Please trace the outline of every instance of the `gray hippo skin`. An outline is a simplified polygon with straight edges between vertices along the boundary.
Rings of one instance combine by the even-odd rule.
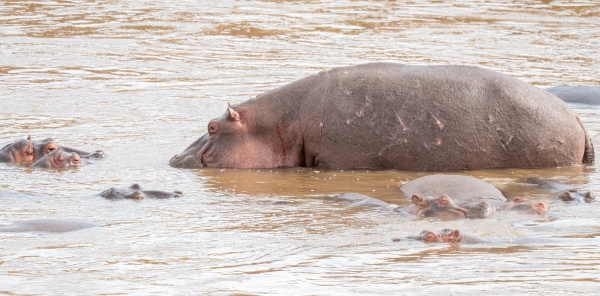
[[[26,139],[21,139],[5,145],[0,151],[0,162],[19,164],[30,164],[46,155],[60,148],[52,139],[47,139],[43,142],[39,141],[32,141],[30,136]]]
[[[141,186],[137,184],[132,185],[124,188],[118,188],[112,187],[100,193],[99,196],[104,198],[113,200],[124,199],[133,199],[138,200],[146,198],[155,198],[159,199],[164,198],[169,198],[173,197],[177,198],[183,196],[182,192],[176,190],[172,192],[152,190],[143,190]]]
[[[444,229],[438,232],[426,230],[421,231],[419,235],[410,237],[407,239],[413,239],[422,241],[426,243],[452,243],[473,244],[477,244],[486,243],[486,241],[470,235],[463,234],[457,229]],[[394,241],[399,241],[398,239],[394,239]]]
[[[590,105],[600,105],[600,86],[557,86],[546,89],[549,92],[566,102],[573,103],[585,104]]]
[[[208,167],[263,168],[290,167],[327,167],[335,169],[389,169],[435,171],[469,170],[506,167],[525,168],[538,168],[574,165],[593,162],[593,148],[587,132],[578,117],[563,101],[543,90],[506,75],[473,66],[418,66],[389,63],[372,63],[354,66],[334,68],[293,82],[228,108],[222,116],[210,121],[206,133],[182,152],[170,160],[170,166],[185,168]]]
[[[65,219],[35,219],[13,224],[5,227],[0,227],[0,232],[53,232],[57,233],[75,231],[89,228],[94,227],[101,226],[101,224],[94,223],[85,221]]]
[[[33,167],[46,168],[58,168],[77,167],[85,164],[77,153],[73,152],[73,153],[66,152],[61,149],[55,150],[49,154],[39,159],[31,165]]]
[[[418,215],[429,217],[464,218],[491,218],[496,212],[496,208],[503,210],[525,213],[545,215],[549,210],[549,204],[544,201],[533,201],[523,198],[516,198],[509,202],[496,187],[482,180],[468,176],[436,174],[418,178],[407,183],[400,187],[401,191],[412,199],[414,206],[409,206],[406,212]]]
[[[345,193],[334,197],[335,199],[347,201],[352,203],[356,205],[367,206],[371,206],[386,207],[392,205],[388,203],[378,199],[357,193]]]

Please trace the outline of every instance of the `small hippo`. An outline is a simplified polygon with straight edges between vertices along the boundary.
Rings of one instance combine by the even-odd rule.
[[[486,243],[486,241],[473,236],[463,234],[457,229],[454,230],[450,229],[444,229],[436,233],[437,232],[426,230],[421,231],[419,235],[415,236],[409,237],[408,238],[422,241],[426,243],[450,243],[477,244]],[[396,238],[394,241],[398,241]]]
[[[562,100],[566,102],[573,103],[592,105],[600,105],[600,86],[555,86],[545,90],[554,95]]]
[[[50,232],[57,233],[75,231],[94,227],[101,226],[101,224],[90,222],[77,220],[65,219],[35,219],[22,222],[12,224],[8,226],[4,227],[0,227],[0,232]]]
[[[34,167],[45,168],[58,168],[77,167],[85,164],[77,153],[73,152],[73,153],[66,152],[61,149],[55,150],[51,153],[39,159],[31,165]]]
[[[543,200],[539,200],[533,201],[526,198],[520,197],[516,197],[511,201],[506,203],[498,206],[499,209],[509,211],[515,211],[519,213],[525,214],[540,215],[546,215],[549,211],[549,204]]]
[[[401,192],[411,196],[414,206],[409,206],[405,210],[409,213],[430,217],[459,218],[491,218],[496,212],[496,208],[503,210],[515,210],[522,213],[533,213],[544,214],[548,212],[549,207],[546,201],[535,202],[524,199],[518,199],[509,203],[499,190],[492,185],[482,180],[469,176],[438,174],[418,178],[407,183],[400,187]],[[438,196],[438,198],[424,197],[420,196]]]
[[[100,193],[99,196],[104,198],[113,200],[124,199],[129,199],[140,200],[146,198],[155,198],[159,199],[172,197],[177,198],[183,196],[182,192],[176,190],[172,192],[161,191],[151,190],[143,190],[141,186],[137,184],[134,184],[130,186],[125,188],[118,188],[112,187]]]
[[[581,193],[580,191],[574,190],[569,190],[560,195],[559,198],[564,201],[569,202],[575,201],[579,203],[585,202],[586,203],[596,202],[595,196],[595,194],[591,191],[586,192],[588,193]]]
[[[8,144],[1,149],[0,150],[0,162],[19,164],[30,164],[41,158],[45,155],[51,153],[59,148],[55,142],[50,139],[44,142],[32,141],[30,136],[26,139],[21,139]]]

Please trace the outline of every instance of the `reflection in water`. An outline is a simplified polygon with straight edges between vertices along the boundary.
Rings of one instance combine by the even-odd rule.
[[[501,169],[458,173],[478,177],[498,187],[508,197],[522,196],[549,201],[551,212],[547,217],[534,217],[502,212],[487,220],[448,220],[412,217],[385,207],[368,207],[327,197],[353,191],[403,206],[410,203],[397,186],[428,173],[392,171],[341,171],[295,168],[268,170],[207,169],[189,170],[170,168],[167,160],[205,132],[207,121],[224,113],[227,103],[237,103],[283,84],[331,67],[376,61],[392,61],[416,64],[470,64],[497,70],[540,86],[571,85],[600,85],[599,49],[600,5],[597,1],[353,1],[320,2],[316,1],[212,1],[6,1],[0,4],[0,131],[0,144],[31,135],[35,138],[49,137],[85,150],[103,149],[108,157],[76,170],[47,170],[0,164],[0,226],[37,218],[74,219],[110,225],[62,234],[24,233],[0,233],[0,291],[15,294],[80,293],[82,282],[86,282],[85,294],[215,294],[324,294],[473,293],[575,293],[596,292],[600,222],[596,216],[600,203],[568,204],[554,198],[566,187],[600,192],[600,178],[595,165],[536,170]],[[162,190],[180,189],[185,195],[177,200],[107,201],[95,195],[108,188],[128,186],[133,183]],[[449,227],[485,239],[492,244],[452,246],[391,239]],[[596,145],[600,146],[598,108],[574,106]],[[554,182],[564,187],[543,187],[530,179]]]

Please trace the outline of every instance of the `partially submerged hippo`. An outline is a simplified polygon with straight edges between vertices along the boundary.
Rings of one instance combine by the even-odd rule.
[[[63,232],[67,232],[80,230],[89,228],[94,227],[101,226],[101,224],[90,222],[78,220],[64,219],[33,219],[35,220],[30,220],[13,224],[5,227],[0,227],[0,232],[57,232],[55,233]]]
[[[123,188],[118,188],[112,187],[100,193],[99,196],[103,197],[107,199],[115,200],[120,199],[133,199],[138,200],[146,198],[169,198],[173,197],[177,198],[183,196],[182,192],[176,190],[172,192],[161,191],[153,190],[143,190],[141,186],[137,184],[130,185],[131,186]]]
[[[584,193],[577,190],[569,190],[560,195],[559,198],[564,201],[569,202],[577,202],[581,203],[583,202],[587,203],[591,203],[596,201],[595,194],[591,191],[586,192]]]
[[[506,167],[537,168],[574,165],[593,162],[594,149],[587,132],[577,115],[561,100],[543,90],[511,77],[493,71],[471,66],[418,66],[389,63],[371,63],[356,66],[333,68],[288,84],[236,105],[228,107],[224,115],[208,122],[208,132],[170,160],[170,166],[187,168],[204,167],[267,168],[302,166],[309,167],[384,169],[435,171],[469,170]]]
[[[563,192],[558,195],[558,198],[564,201],[569,202],[588,203],[595,202],[596,200],[594,192],[590,191],[581,191],[573,188],[573,184],[566,184],[562,182],[556,180],[543,178],[528,178],[523,181],[545,190],[556,192]]]
[[[522,198],[516,198],[509,202],[496,187],[482,180],[469,176],[437,174],[418,178],[407,183],[400,187],[400,190],[411,198],[414,205],[407,207],[404,211],[413,214],[429,217],[460,218],[490,218],[496,213],[496,209],[517,211],[522,213],[545,214],[549,211],[548,203],[544,201],[532,201]]]
[[[27,139],[21,139],[8,144],[1,149],[0,150],[0,162],[19,164],[31,164],[45,156],[57,150],[61,149],[66,152],[75,153],[80,157],[85,158],[102,158],[105,156],[103,151],[99,150],[90,153],[77,149],[64,146],[59,146],[52,138],[48,138],[41,140],[32,140],[30,135]]]
[[[80,166],[85,163],[76,152],[71,153],[66,152],[61,149],[58,150],[55,150],[51,153],[42,157],[32,164],[33,167],[46,168],[59,168],[76,167]]]
[[[444,229],[438,232],[426,230],[421,231],[419,235],[410,237],[408,239],[420,240],[426,243],[454,243],[473,244],[477,244],[486,243],[486,241],[470,235],[463,234],[457,229]],[[400,240],[394,239],[395,242]]]
[[[546,89],[549,92],[566,102],[573,103],[585,104],[590,105],[600,105],[600,86],[557,86]]]

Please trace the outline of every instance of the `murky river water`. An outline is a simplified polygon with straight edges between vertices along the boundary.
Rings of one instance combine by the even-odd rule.
[[[238,103],[282,84],[331,67],[374,61],[392,61],[416,64],[459,64],[478,65],[514,76],[541,87],[560,85],[600,85],[600,2],[592,0],[554,1],[334,1],[90,1],[4,1],[0,3],[0,145],[31,135],[36,139],[51,137],[68,146],[104,150],[109,157],[77,169],[57,171],[0,164],[0,226],[35,218],[72,218],[104,223],[108,226],[61,234],[23,233],[0,233],[0,293],[5,294],[396,294],[522,293],[545,294],[596,292],[600,286],[600,204],[565,204],[552,198],[557,193],[529,187],[522,179],[530,177],[554,178],[573,187],[600,192],[600,173],[596,165],[538,170],[498,170],[463,172],[493,183],[509,197],[547,198],[552,208],[547,218],[501,213],[492,219],[451,221],[404,216],[388,208],[363,207],[326,197],[352,190],[401,205],[408,205],[398,186],[425,173],[396,171],[336,171],[293,168],[276,170],[174,169],[167,161],[205,132],[207,121],[224,113],[227,102]],[[393,242],[393,238],[415,235],[423,229],[457,228],[487,240],[491,244],[454,246],[407,241]],[[183,198],[166,200],[108,201],[94,195],[112,186],[126,186],[138,182],[147,188],[184,191]],[[572,106],[586,125],[596,145],[600,148],[600,108]],[[522,238],[542,239],[538,241],[516,241]]]

